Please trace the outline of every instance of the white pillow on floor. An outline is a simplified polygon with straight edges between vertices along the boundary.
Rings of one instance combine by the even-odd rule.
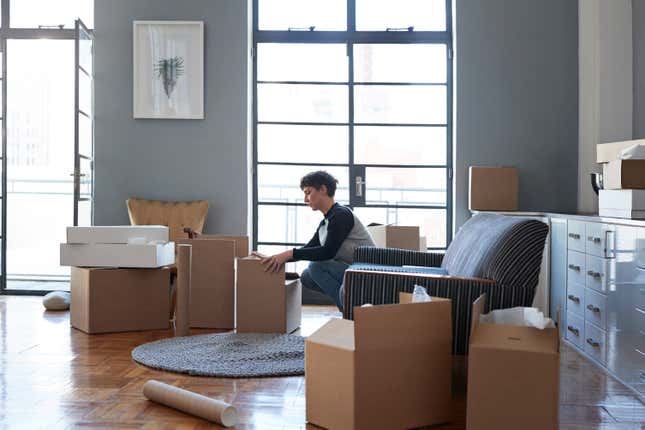
[[[70,293],[62,291],[54,291],[47,294],[43,297],[43,303],[44,307],[48,310],[65,310],[69,309],[70,305]]]

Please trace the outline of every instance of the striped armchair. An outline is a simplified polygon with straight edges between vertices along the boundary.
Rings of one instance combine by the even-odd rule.
[[[344,318],[353,320],[353,308],[367,303],[378,304],[397,303],[399,292],[412,292],[415,284],[425,286],[431,296],[451,298],[453,306],[453,354],[464,354],[467,350],[472,302],[483,293],[487,293],[489,310],[519,306],[531,306],[537,285],[548,228],[543,222],[494,214],[482,213],[475,215],[464,224],[444,254],[385,248],[361,247],[355,251],[354,262],[345,273],[343,290]]]

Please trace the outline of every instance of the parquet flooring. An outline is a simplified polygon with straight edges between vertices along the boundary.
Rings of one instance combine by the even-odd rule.
[[[172,335],[171,330],[99,335],[87,335],[69,327],[69,312],[45,312],[40,298],[0,296],[0,429],[61,429],[84,428],[155,429],[186,429],[219,428],[207,422],[147,401],[141,394],[143,383],[149,379],[156,379],[233,403],[239,410],[242,423],[236,429],[285,430],[315,428],[305,423],[304,377],[248,379],[241,380],[186,376],[152,370],[134,363],[130,358],[130,352],[136,345]],[[618,429],[622,430],[645,429],[645,406],[629,389],[613,379],[568,346],[563,345],[561,360],[560,429]],[[465,361],[457,362],[455,399],[459,416],[451,425],[432,427],[443,430],[464,429],[465,417],[464,373]],[[302,335],[310,334],[332,317],[340,316],[330,307],[306,307],[303,314]],[[204,329],[193,333],[213,332]]]

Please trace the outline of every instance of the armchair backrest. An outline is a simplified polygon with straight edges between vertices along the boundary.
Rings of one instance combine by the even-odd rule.
[[[548,232],[548,226],[542,221],[487,213],[478,213],[464,224],[448,248],[442,262],[442,266],[451,276],[462,277],[471,277],[492,279],[501,284],[520,287],[537,285],[545,242]]]
[[[188,202],[174,202],[131,198],[126,201],[129,216],[132,225],[164,225],[169,227],[170,241],[177,241],[178,239],[187,237],[183,229],[187,227],[201,234],[209,207],[208,201],[204,200],[200,200]]]

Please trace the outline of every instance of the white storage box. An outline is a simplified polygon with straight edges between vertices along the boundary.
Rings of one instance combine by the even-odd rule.
[[[60,266],[89,267],[154,268],[170,265],[175,262],[175,242],[168,242],[164,244],[130,245],[124,244],[60,244]]]
[[[133,240],[137,240],[143,243],[147,243],[152,241],[169,242],[169,228],[166,226],[94,226],[90,227],[67,227],[67,244],[126,244]]]
[[[599,215],[602,216],[624,218],[632,219],[633,218],[645,218],[645,190],[639,190],[626,189],[622,190],[599,190]]]

